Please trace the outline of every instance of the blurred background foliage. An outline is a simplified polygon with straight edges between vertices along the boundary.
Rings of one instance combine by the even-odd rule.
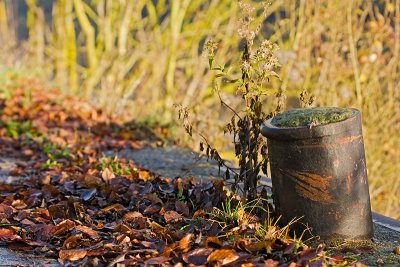
[[[240,57],[240,42],[237,32],[238,9],[236,1],[225,0],[24,0],[0,0],[0,68],[4,70],[8,68],[24,69],[33,75],[50,80],[67,93],[75,94],[87,99],[106,112],[129,114],[130,118],[169,123],[175,118],[173,103],[180,103],[190,107],[200,129],[207,129],[207,135],[215,142],[224,143],[227,138],[219,137],[215,134],[228,114],[218,105],[218,98],[212,94],[212,76],[207,70],[207,60],[202,54],[202,48],[207,38],[211,37],[219,42],[216,63],[229,65]],[[400,0],[352,0],[346,1],[332,0],[274,0],[264,25],[263,35],[280,46],[279,59],[282,66],[278,71],[282,81],[275,80],[271,84],[269,101],[273,104],[275,92],[283,90],[287,97],[287,108],[299,106],[298,95],[304,88],[316,96],[318,106],[356,107],[362,111],[365,142],[373,210],[400,219],[400,95],[399,91],[400,73]],[[234,86],[222,87],[223,96],[231,106],[238,105]]]

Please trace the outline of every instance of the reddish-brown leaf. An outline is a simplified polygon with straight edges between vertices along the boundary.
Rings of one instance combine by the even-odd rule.
[[[151,176],[149,172],[147,171],[138,171],[139,175],[139,178],[145,181],[147,181],[151,179]]]
[[[21,237],[15,234],[13,230],[8,229],[4,228],[0,228],[0,239],[6,241],[20,240],[21,238]]]
[[[4,204],[0,204],[0,213],[4,213],[7,217],[10,217],[14,212],[14,208],[11,207],[11,206]]]
[[[183,218],[184,217],[175,211],[168,211],[164,213],[164,218],[167,223],[175,223],[181,221]]]
[[[63,249],[72,249],[77,247],[80,239],[82,238],[82,235],[81,234],[77,235],[71,236],[66,239],[63,244]]]
[[[145,264],[148,265],[161,265],[169,261],[170,259],[171,261],[171,258],[162,256],[158,256],[160,257],[151,258],[145,261]]]
[[[116,177],[111,168],[107,167],[102,171],[102,177],[105,182],[109,182],[110,180],[115,178]]]
[[[216,250],[209,255],[207,259],[207,261],[208,263],[217,262],[222,265],[226,265],[232,262],[233,262],[239,258],[239,256],[234,250],[230,249],[218,249],[220,250]]]
[[[15,200],[12,202],[12,206],[18,210],[24,209],[28,206],[27,205],[23,200]]]
[[[213,250],[212,248],[199,248],[182,255],[183,260],[188,264],[192,264],[197,266],[204,265],[207,263],[207,259]]]
[[[180,213],[186,217],[189,216],[189,208],[186,203],[185,203],[181,201],[175,201],[175,207],[176,211]]]
[[[83,259],[87,254],[87,250],[81,249],[66,249],[68,250],[61,249],[59,253],[59,257],[61,260],[76,261]]]
[[[162,208],[160,204],[154,204],[149,206],[144,210],[144,214],[149,215],[151,215],[159,212],[161,209]]]
[[[68,219],[61,222],[57,225],[56,226],[56,231],[54,233],[55,236],[57,236],[61,235],[67,231],[75,227],[75,222],[72,221]]]
[[[305,265],[311,260],[317,257],[319,253],[320,253],[325,249],[325,245],[321,245],[316,248],[308,248],[298,253],[298,263],[301,264]]]
[[[222,247],[222,242],[216,237],[207,237],[206,241],[205,242],[206,247],[208,247],[218,249]]]
[[[264,248],[266,252],[269,253],[270,253],[272,249],[271,246],[273,242],[271,241],[262,241],[258,242],[252,243],[246,245],[245,247],[247,251],[253,252],[257,252],[263,250]]]
[[[113,204],[102,209],[101,211],[106,213],[111,212],[117,212],[125,210],[125,207],[122,205],[118,203],[114,204]]]
[[[200,210],[195,211],[195,212],[192,217],[192,219],[194,219],[199,217],[203,217],[207,214],[206,213],[205,211],[200,209]]]
[[[9,174],[12,176],[18,176],[26,173],[25,172],[23,169],[17,167],[15,168],[11,170],[10,170]]]
[[[35,223],[28,219],[23,219],[21,222],[21,224],[26,225],[34,225]]]
[[[132,221],[137,218],[142,218],[143,216],[140,212],[134,211],[133,211],[126,213],[123,217],[123,221],[129,222]]]
[[[191,241],[194,236],[193,234],[187,234],[186,236],[182,238],[179,242],[178,249],[182,251],[182,252],[186,252],[190,250],[191,246]]]
[[[99,237],[99,236],[98,232],[89,227],[83,225],[79,225],[75,227],[75,229],[87,235],[92,239],[98,239]]]

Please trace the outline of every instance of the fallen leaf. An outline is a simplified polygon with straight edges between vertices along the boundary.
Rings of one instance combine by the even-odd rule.
[[[162,256],[159,257],[151,258],[145,261],[144,263],[147,265],[161,265],[165,263],[170,260],[171,260],[171,258]]]
[[[111,261],[109,263],[107,266],[107,267],[118,266],[120,265],[116,264],[122,262],[125,260],[126,254],[122,254],[120,255],[119,255],[116,257]]]
[[[28,206],[27,205],[24,201],[20,200],[15,200],[12,202],[12,206],[16,209],[19,210],[24,209]]]
[[[65,250],[61,249],[59,253],[59,258],[63,260],[73,261],[77,261],[83,259],[87,254],[87,250],[81,249],[71,249]]]
[[[207,237],[206,241],[205,242],[206,247],[208,247],[218,249],[222,247],[222,242],[216,237]]]
[[[99,236],[98,232],[89,227],[83,225],[79,225],[75,227],[75,229],[87,235],[92,239],[98,239],[99,237]]]
[[[72,221],[68,219],[66,220],[65,220],[56,225],[56,231],[54,232],[54,236],[59,236],[66,232],[74,227],[75,227],[75,222]]]
[[[140,212],[134,211],[130,211],[132,212],[129,212],[125,214],[124,213],[123,220],[127,222],[131,222],[133,220],[137,218],[142,218],[143,216]]]
[[[394,253],[398,255],[400,255],[400,245],[398,246],[394,249]]]
[[[106,213],[111,212],[117,212],[125,210],[125,207],[122,205],[118,203],[114,204],[113,204],[102,209],[101,211]]]
[[[183,215],[187,217],[188,215],[189,217],[189,208],[186,203],[185,203],[181,201],[175,201],[175,207],[176,211],[181,213]]]
[[[77,247],[80,239],[82,238],[82,235],[81,234],[77,235],[71,236],[66,239],[63,244],[63,249],[72,249]]]
[[[167,223],[175,223],[181,221],[183,218],[184,217],[175,211],[168,211],[164,213],[164,218]]]
[[[4,213],[7,217],[13,216],[12,215],[14,212],[14,208],[11,207],[11,206],[4,204],[0,204],[0,213]]]
[[[198,266],[204,265],[207,263],[207,259],[213,250],[212,248],[199,248],[182,255],[182,259],[188,264],[192,264]]]
[[[80,197],[85,201],[89,201],[93,199],[97,194],[97,190],[96,188],[93,188],[89,189],[84,189],[80,190]]]
[[[264,267],[277,267],[279,265],[279,261],[271,260],[273,259],[269,259],[265,261],[264,262]]]
[[[25,172],[23,169],[17,167],[15,168],[11,170],[10,170],[9,174],[12,176],[18,176],[26,173]]]
[[[233,262],[239,258],[239,256],[234,250],[230,249],[218,249],[220,250],[216,250],[209,255],[207,259],[207,261],[208,263],[217,262],[221,264],[222,265],[226,265],[232,262]]]
[[[110,180],[115,178],[116,177],[112,170],[110,169],[112,168],[106,167],[102,172],[102,177],[105,182],[109,182]]]
[[[138,171],[139,175],[139,178],[145,181],[148,181],[151,177],[150,173],[147,171]]]
[[[149,206],[142,212],[147,215],[151,215],[159,212],[161,209],[162,208],[160,204],[154,204]]]
[[[185,253],[186,252],[190,250],[191,246],[191,241],[194,236],[193,234],[187,234],[186,236],[182,238],[179,242],[178,249]]]
[[[21,237],[15,234],[13,230],[8,229],[4,228],[0,228],[0,239],[6,241],[20,240],[21,238]]]

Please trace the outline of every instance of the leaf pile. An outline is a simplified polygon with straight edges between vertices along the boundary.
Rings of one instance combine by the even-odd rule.
[[[127,265],[162,265],[257,266],[323,266],[323,264],[354,263],[352,259],[327,257],[323,245],[314,248],[308,247],[301,242],[279,236],[277,227],[263,224],[268,215],[257,209],[243,221],[220,221],[212,214],[228,198],[223,181],[196,183],[195,178],[182,179],[157,176],[131,162],[115,157],[105,157],[102,152],[127,147],[135,149],[148,142],[158,142],[157,138],[133,123],[123,125],[114,123],[112,119],[85,103],[72,98],[60,98],[58,91],[45,91],[40,85],[29,79],[16,88],[4,90],[0,98],[1,115],[0,146],[0,156],[17,158],[17,166],[9,174],[20,178],[16,184],[0,184],[0,242],[12,248],[57,258],[60,263],[67,266],[111,266],[119,263]]]

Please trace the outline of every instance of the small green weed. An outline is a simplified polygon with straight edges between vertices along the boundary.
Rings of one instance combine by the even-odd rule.
[[[266,200],[261,198],[255,199],[244,204],[242,201],[238,200],[231,196],[226,199],[221,205],[221,208],[214,208],[210,215],[211,219],[223,227],[232,226],[239,226],[244,224],[248,224],[256,222],[257,218],[251,214],[257,209],[268,212],[261,204],[262,202],[266,202]]]
[[[41,169],[43,170],[47,169],[60,168],[61,166],[61,165],[57,160],[51,159],[49,158],[43,165],[42,163]]]
[[[22,135],[24,135],[28,138],[32,138],[36,136],[38,136],[39,133],[33,129],[30,121],[15,121],[11,119],[7,119],[3,124],[3,125],[6,129],[6,135],[13,138],[18,138]]]
[[[42,144],[42,150],[51,160],[62,158],[67,158],[69,157],[71,152],[70,151],[69,149],[65,147],[61,147],[56,144],[47,142]]]
[[[127,167],[129,166],[124,166],[119,160],[117,156],[113,157],[110,157],[104,156],[100,158],[100,162],[97,167],[98,169],[102,171],[106,169],[106,168],[110,168],[113,172],[114,174],[119,175],[129,175],[131,174],[131,170]]]

